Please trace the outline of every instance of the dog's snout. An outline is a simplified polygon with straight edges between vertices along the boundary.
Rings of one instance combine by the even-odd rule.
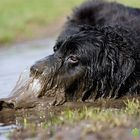
[[[55,62],[53,57],[51,55],[49,56],[44,58],[39,60],[40,61],[35,62],[34,65],[33,64],[30,68],[30,74],[33,76],[37,76],[43,74],[43,72],[48,71],[49,72],[51,68],[54,64],[54,62]]]

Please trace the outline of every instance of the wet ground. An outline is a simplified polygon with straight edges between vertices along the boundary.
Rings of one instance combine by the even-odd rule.
[[[10,140],[8,139],[15,140],[139,140],[140,138],[139,132],[140,128],[140,105],[138,101],[133,104],[129,103],[125,109],[125,103],[121,101],[123,100],[119,100],[114,102],[113,101],[107,102],[103,101],[99,101],[94,104],[83,104],[77,103],[79,104],[67,103],[66,105],[57,107],[49,108],[45,104],[37,107],[29,109],[13,110],[4,110],[0,112],[1,128],[0,126],[1,138],[3,140]],[[119,108],[116,108],[115,104],[119,104]],[[113,105],[114,108],[110,107]],[[136,135],[135,132],[135,128],[136,130]]]
[[[136,140],[140,139],[140,112],[140,105],[139,101],[133,100],[126,105],[124,102],[125,98],[117,100],[104,100],[102,99],[94,103],[67,103],[62,106],[54,107],[49,106],[48,101],[44,98],[35,108],[15,110],[10,109],[6,109],[0,112],[0,140],[22,140],[26,139],[31,140],[86,140],[129,140],[133,139]],[[48,39],[44,40],[29,42],[22,44],[17,44],[12,47],[0,48],[0,99],[8,96],[15,85],[20,73],[29,68],[35,61],[48,55],[52,53],[52,47],[54,43],[54,39]],[[136,127],[136,132],[132,133]],[[137,99],[140,97],[136,97]],[[132,99],[132,97],[129,98]]]

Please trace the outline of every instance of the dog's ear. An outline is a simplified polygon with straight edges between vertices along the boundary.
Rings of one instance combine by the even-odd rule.
[[[133,49],[135,45],[135,44],[131,38],[130,34],[128,29],[122,29],[121,27],[115,26],[117,27],[108,27],[102,28],[103,33],[104,31],[105,37],[104,50],[105,62],[103,63],[107,63],[108,71],[111,78],[112,91],[112,97],[116,96],[120,96],[117,94],[120,94],[119,91],[122,85],[124,85],[126,81],[126,79],[128,79],[135,69],[135,61],[133,58]]]
[[[125,85],[126,80],[133,72],[135,68],[135,62],[133,58],[127,53],[127,50],[125,53],[125,50],[119,50],[119,48],[115,47],[117,48],[113,47],[115,48],[110,48],[106,49],[105,54],[107,54],[107,59],[106,59],[110,65],[110,71],[109,69],[110,73],[111,81],[113,89],[111,97],[118,97],[119,95],[119,90],[124,83]],[[127,46],[126,46],[124,47],[129,47]],[[122,45],[121,47],[123,47]]]

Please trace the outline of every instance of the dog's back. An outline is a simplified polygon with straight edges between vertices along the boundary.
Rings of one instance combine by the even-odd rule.
[[[119,26],[127,28],[130,30],[135,31],[140,34],[140,25],[139,27],[140,19],[140,9],[136,8],[129,7],[115,2],[106,2],[102,0],[89,0],[91,1],[87,1],[84,3],[79,7],[74,9],[73,13],[68,19],[65,25],[64,29],[59,36],[58,40],[63,40],[69,36],[70,36],[78,32],[79,32],[79,25],[83,25],[98,26],[102,27],[107,26]]]
[[[103,26],[107,25],[108,26],[113,26],[118,24],[119,25],[131,27],[131,28],[136,26],[136,28],[139,28],[140,18],[140,9],[136,8],[128,7],[121,4],[119,4],[115,2],[106,2],[98,0],[92,0],[88,2],[86,2],[79,7],[80,8],[75,9],[73,14],[71,18],[71,21],[81,25],[82,24],[86,24],[94,26],[96,25]]]

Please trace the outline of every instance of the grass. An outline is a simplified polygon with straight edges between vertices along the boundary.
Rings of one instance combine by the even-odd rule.
[[[125,103],[126,107],[119,109],[107,108],[109,109],[103,108],[101,108],[85,107],[73,110],[69,109],[63,110],[65,111],[60,112],[60,114],[55,115],[52,113],[50,113],[51,116],[49,120],[39,123],[31,122],[28,118],[24,117],[22,124],[23,127],[20,131],[19,129],[14,131],[14,133],[10,133],[9,136],[12,137],[16,138],[18,132],[19,133],[18,135],[19,137],[23,135],[27,136],[28,138],[31,137],[35,137],[39,134],[41,135],[44,133],[48,132],[50,137],[54,136],[57,132],[58,128],[64,128],[64,129],[69,127],[70,131],[72,129],[76,130],[75,127],[81,127],[81,124],[84,124],[84,128],[82,128],[81,135],[84,136],[89,134],[90,133],[95,133],[99,134],[105,130],[107,130],[115,128],[123,128],[123,129],[127,128],[131,128],[131,129],[136,127],[134,125],[139,123],[140,119],[139,120],[140,114],[140,102],[136,99],[132,99],[134,100],[129,100],[125,101]]]
[[[104,123],[108,123],[108,126],[113,127],[111,126],[116,126],[127,125],[127,122],[128,118],[135,117],[136,117],[139,115],[140,111],[140,103],[137,99],[133,99],[132,101],[129,100],[125,101],[126,107],[121,109],[114,109],[110,108],[106,109],[102,108],[98,108],[88,107],[90,108],[85,107],[81,109],[75,110],[69,110],[69,109],[62,112],[61,113],[60,115],[56,117],[52,116],[52,120],[51,120],[48,122],[47,122],[46,126],[49,127],[53,125],[55,125],[69,123],[73,124],[78,122],[82,120],[94,120],[95,122],[99,122],[103,124],[104,126]],[[95,128],[94,128],[95,131],[99,129]]]
[[[77,5],[79,5],[83,0],[29,0],[31,1],[25,0],[1,0],[0,7],[0,44],[7,43],[15,41],[19,38],[32,38],[32,37],[37,35],[36,30],[36,29],[45,28],[46,26],[54,21],[58,20],[62,16],[70,15],[68,14],[70,10]],[[119,0],[119,2],[123,3],[130,6],[136,7],[140,7],[140,1],[138,0]]]
[[[136,7],[139,8],[140,6],[140,1],[138,0],[115,0],[117,1],[124,4],[132,7]]]
[[[29,37],[29,38],[35,34],[34,31],[35,28],[39,28],[43,26],[46,27],[46,25],[50,24],[51,23],[55,20],[60,18],[62,16],[67,15],[67,13],[69,13],[71,8],[83,1],[84,0],[29,0],[31,1],[25,0],[1,0],[0,5],[0,43],[4,43],[14,41],[20,36],[21,37]]]

